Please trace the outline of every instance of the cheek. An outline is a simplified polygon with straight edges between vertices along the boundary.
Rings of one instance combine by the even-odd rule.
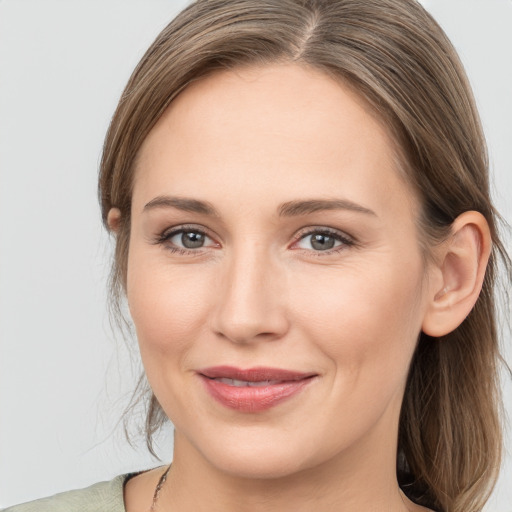
[[[298,324],[305,330],[305,338],[314,339],[331,361],[332,365],[342,370],[341,375],[351,375],[355,380],[363,370],[377,377],[399,372],[401,379],[405,377],[421,326],[422,314],[422,265],[418,262],[402,265],[397,262],[382,262],[378,265],[366,265],[355,268],[346,267],[336,272],[318,273],[313,279],[304,275],[298,283],[293,301]]]
[[[128,267],[127,293],[130,312],[134,322],[144,363],[151,357],[156,360],[162,355],[182,352],[206,327],[210,285],[204,274],[200,280],[191,265],[185,265],[181,267],[174,267],[162,263],[162,257],[157,257],[154,262],[149,258],[140,256],[135,248],[130,255]]]

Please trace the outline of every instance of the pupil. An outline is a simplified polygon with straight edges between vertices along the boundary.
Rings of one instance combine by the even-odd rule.
[[[203,246],[204,242],[204,234],[195,232],[183,232],[181,238],[181,240],[184,247],[189,248],[198,248]]]
[[[330,249],[334,246],[334,242],[335,242],[334,238],[326,235],[321,234],[317,234],[312,236],[312,242],[311,240],[312,247],[318,250],[326,250]]]

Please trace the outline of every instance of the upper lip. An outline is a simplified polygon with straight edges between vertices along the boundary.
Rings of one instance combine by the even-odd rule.
[[[249,382],[270,381],[294,381],[304,379],[318,375],[313,372],[303,372],[285,369],[268,367],[256,367],[245,369],[229,366],[215,366],[198,370],[199,374],[211,379],[220,378],[225,378]]]

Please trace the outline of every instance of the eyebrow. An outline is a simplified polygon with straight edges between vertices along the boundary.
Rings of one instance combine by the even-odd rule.
[[[347,210],[370,215],[377,216],[375,212],[361,205],[345,199],[313,199],[309,200],[296,200],[284,203],[278,209],[279,216],[284,217],[299,216],[314,213],[318,211],[329,210]]]
[[[183,211],[197,213],[212,216],[219,217],[218,213],[211,203],[199,200],[189,198],[165,196],[158,196],[147,203],[144,207],[144,211],[161,208],[175,208]]]
[[[280,205],[278,209],[278,215],[281,217],[290,217],[306,215],[320,211],[331,210],[347,210],[359,213],[376,216],[374,211],[351,201],[344,199],[310,199],[308,200],[297,200],[286,202]],[[196,213],[216,217],[221,216],[211,203],[200,200],[188,198],[168,196],[158,196],[147,203],[144,207],[144,211],[147,211],[160,208],[175,208],[183,211]]]

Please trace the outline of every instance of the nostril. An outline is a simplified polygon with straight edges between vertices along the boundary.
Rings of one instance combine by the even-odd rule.
[[[226,339],[234,343],[242,344],[263,341],[274,341],[280,339],[288,329],[277,327],[273,330],[262,330],[258,324],[247,324],[243,325],[239,324],[225,324],[219,328],[213,330],[218,337]]]

